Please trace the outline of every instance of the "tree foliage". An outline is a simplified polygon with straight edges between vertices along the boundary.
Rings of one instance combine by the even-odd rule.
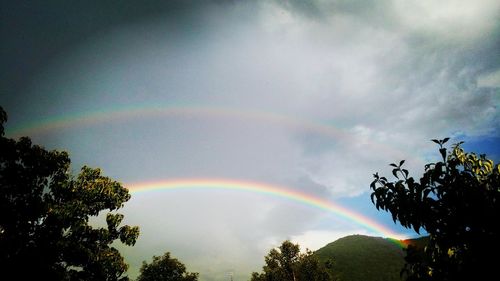
[[[316,256],[315,257],[311,251],[306,251],[306,253],[301,253],[299,245],[286,240],[281,245],[278,249],[274,248],[270,250],[269,254],[265,258],[265,264],[262,273],[253,272],[252,274],[251,281],[328,281],[333,279],[327,267],[331,263],[325,264],[321,263]]]
[[[176,259],[171,257],[169,251],[160,257],[153,255],[153,260],[149,265],[144,261],[140,270],[140,275],[136,281],[198,281],[198,273],[190,273],[186,271],[186,266]]]
[[[127,269],[127,265],[117,249],[110,245],[117,239],[127,245],[134,245],[139,233],[138,227],[120,226],[124,215],[108,212],[106,217],[107,227],[97,228],[89,225],[89,217],[98,215],[102,210],[115,211],[131,198],[128,190],[119,183],[102,175],[100,170],[84,166],[77,177],[70,175],[70,158],[66,152],[48,151],[37,145],[33,145],[29,138],[23,137],[18,140],[5,138],[3,125],[7,118],[5,111],[0,106],[0,269],[3,276],[13,276],[17,280],[128,280],[122,276]]]
[[[408,275],[408,280],[463,280],[480,276],[493,276],[497,274],[496,266],[498,259],[487,256],[486,251],[497,255],[500,249],[498,242],[500,235],[500,165],[496,165],[484,155],[478,156],[474,153],[466,153],[461,147],[461,142],[453,146],[450,154],[445,146],[448,138],[441,140],[433,140],[439,147],[441,161],[427,164],[423,175],[418,181],[409,176],[409,172],[403,168],[404,160],[398,164],[391,164],[395,180],[391,181],[376,174],[371,186],[373,192],[371,196],[376,208],[391,212],[394,222],[399,221],[405,228],[413,228],[418,234],[422,228],[430,235],[429,243],[422,254],[412,248],[408,249],[405,271]]]

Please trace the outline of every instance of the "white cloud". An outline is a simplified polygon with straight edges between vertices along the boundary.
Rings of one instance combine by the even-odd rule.
[[[394,1],[396,13],[398,14],[400,22],[408,28],[413,30],[434,33],[434,35],[463,40],[477,39],[482,37],[494,28],[500,11],[500,4],[495,0],[477,1],[454,0],[440,1],[424,0],[426,1]]]
[[[490,73],[488,73],[479,77],[477,82],[479,87],[489,87],[500,88],[500,70],[497,70],[497,71]]]

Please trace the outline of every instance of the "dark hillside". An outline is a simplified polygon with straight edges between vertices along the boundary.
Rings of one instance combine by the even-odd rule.
[[[341,281],[397,281],[401,280],[400,273],[404,265],[404,257],[405,253],[401,247],[394,240],[377,237],[373,237],[361,235],[352,235],[337,240],[316,251],[315,254],[320,260],[325,261],[329,259],[334,259],[334,271]]]

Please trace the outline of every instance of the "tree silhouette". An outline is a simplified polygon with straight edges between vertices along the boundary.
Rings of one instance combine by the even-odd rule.
[[[273,248],[265,258],[265,264],[262,273],[253,272],[252,274],[251,281],[328,281],[333,279],[325,264],[322,264],[318,259],[311,251],[307,251],[304,254],[300,253],[300,247],[298,244],[294,244],[288,240],[285,240],[277,249]]]
[[[413,228],[418,234],[422,228],[429,234],[429,242],[422,255],[413,249],[408,248],[405,271],[408,275],[408,280],[455,280],[476,279],[481,276],[496,276],[498,260],[497,255],[500,249],[498,242],[500,235],[500,165],[496,165],[484,155],[477,156],[473,153],[465,153],[460,144],[453,145],[450,155],[444,145],[449,139],[441,140],[432,140],[439,145],[440,162],[426,164],[423,176],[417,181],[409,175],[409,171],[403,168],[404,160],[398,164],[391,164],[395,181],[390,181],[376,174],[371,186],[373,192],[371,196],[376,208],[391,212],[394,222],[399,221],[405,228]],[[493,258],[485,253],[493,253]]]
[[[129,191],[119,183],[102,175],[100,170],[84,166],[77,177],[70,175],[70,160],[67,152],[49,151],[37,145],[33,145],[28,136],[15,140],[4,137],[4,124],[7,120],[7,114],[0,106],[0,271],[3,276],[11,276],[17,280],[128,280],[122,275],[128,268],[118,250],[110,245],[117,239],[127,245],[134,245],[139,233],[139,227],[119,226],[123,218],[121,214],[106,213],[107,228],[96,228],[89,225],[89,218],[97,215],[106,210],[113,211],[120,208],[130,197]]]
[[[149,265],[144,261],[140,270],[140,275],[137,279],[137,281],[198,281],[198,273],[192,273],[186,272],[186,266],[176,259],[171,257],[169,251],[160,257],[153,255],[153,260]]]

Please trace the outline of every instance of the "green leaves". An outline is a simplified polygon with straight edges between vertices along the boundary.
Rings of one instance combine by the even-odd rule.
[[[450,138],[446,137],[448,138],[441,139],[443,140],[432,139],[432,141],[440,146],[441,149],[443,146]]]
[[[398,179],[399,179],[399,174],[400,174],[406,179],[408,178],[408,174],[409,174],[408,170],[402,168],[402,166],[405,162],[405,160],[401,160],[399,164],[399,165],[392,163],[389,165],[393,167],[396,168],[392,170],[392,175]],[[378,177],[378,174],[377,175]]]
[[[120,241],[125,244],[129,246],[134,246],[139,235],[139,227],[137,226],[131,227],[127,225],[120,228],[119,235]]]
[[[108,213],[106,217],[106,221],[108,226],[108,230],[113,231],[111,230],[116,230],[116,229],[123,219],[125,217],[121,214],[114,214]]]
[[[403,160],[398,165],[391,163],[394,180],[390,181],[376,173],[370,186],[372,190],[371,199],[376,208],[390,212],[394,221],[419,233],[423,230],[430,235],[430,242],[426,249],[424,259],[415,259],[407,268],[410,273],[409,280],[462,280],[475,278],[479,267],[483,271],[495,274],[496,265],[482,253],[485,248],[495,252],[500,251],[497,241],[500,236],[500,230],[495,222],[500,221],[500,165],[495,166],[495,163],[484,155],[464,152],[459,143],[454,146],[450,155],[444,145],[450,138],[440,140],[432,139],[439,147],[440,162],[426,164],[424,173],[418,181],[409,176],[409,172],[402,168]],[[453,249],[451,256],[449,249]]]
[[[397,172],[400,170],[398,169],[394,169],[393,168],[392,173],[394,176],[395,177],[399,179]]]
[[[107,228],[94,228],[88,224],[90,217],[98,215],[101,211],[118,209],[131,198],[129,192],[119,183],[103,175],[101,170],[84,166],[77,177],[70,176],[70,161],[68,153],[59,151],[48,151],[41,147],[33,144],[29,138],[23,137],[17,141],[3,137],[3,123],[6,119],[6,113],[0,108],[0,264],[2,272],[5,276],[15,276],[20,280],[42,279],[47,280],[121,280],[127,266],[117,249],[110,246],[117,238],[127,245],[134,245],[139,233],[139,227],[120,226],[124,216],[120,214],[108,214],[106,218]]]
[[[253,272],[252,274],[251,281],[278,280],[312,281],[329,281],[334,279],[327,269],[325,264],[322,264],[318,259],[311,251],[307,251],[304,254],[300,253],[300,248],[298,244],[294,244],[288,240],[285,240],[277,249],[273,248],[265,258],[265,265],[262,273]]]
[[[185,265],[178,260],[171,257],[169,252],[166,252],[163,256],[159,257],[157,256],[153,256],[153,261],[149,264],[144,261],[140,270],[140,274],[136,281],[158,281],[162,280],[175,281],[194,281],[198,280],[198,273],[190,273],[186,271]]]

